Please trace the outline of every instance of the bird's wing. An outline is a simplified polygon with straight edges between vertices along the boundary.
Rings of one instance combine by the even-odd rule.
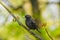
[[[32,24],[36,24],[36,23],[32,18],[31,20]]]
[[[36,26],[36,22],[32,19],[31,22],[32,25]]]
[[[31,24],[35,30],[36,29],[39,27],[35,24],[37,23],[33,20],[32,20]]]

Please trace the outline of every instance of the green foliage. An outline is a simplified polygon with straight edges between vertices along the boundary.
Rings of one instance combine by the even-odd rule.
[[[8,40],[12,39],[15,40],[21,40],[27,39],[31,40],[29,39],[36,40],[36,38],[34,37],[26,30],[21,26],[19,26],[17,22],[13,22],[9,24],[6,24],[3,28],[2,33],[1,37],[2,36]]]

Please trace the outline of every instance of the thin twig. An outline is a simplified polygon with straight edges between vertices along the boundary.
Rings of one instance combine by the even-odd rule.
[[[53,40],[52,36],[48,33],[47,29],[45,27],[45,30],[50,39]]]
[[[35,33],[31,31],[30,30],[29,28],[25,28],[27,27],[23,25],[14,15],[4,4],[0,1],[0,4],[8,11],[11,16],[14,16],[12,17],[16,19],[15,20],[19,23],[18,24],[24,28],[35,37],[39,39],[39,40],[43,40],[40,36]]]

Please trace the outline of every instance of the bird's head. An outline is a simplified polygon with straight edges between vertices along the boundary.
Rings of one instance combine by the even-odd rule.
[[[32,17],[29,15],[25,15],[26,20],[27,19],[30,19]]]

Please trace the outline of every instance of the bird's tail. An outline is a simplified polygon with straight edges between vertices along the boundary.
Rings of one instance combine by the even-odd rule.
[[[40,33],[41,33],[37,28],[36,30]]]

